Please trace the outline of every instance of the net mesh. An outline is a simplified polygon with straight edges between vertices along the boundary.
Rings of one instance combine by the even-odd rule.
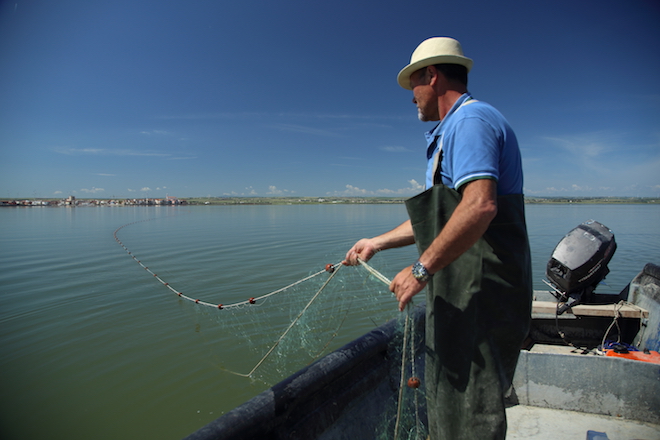
[[[397,312],[396,303],[381,273],[394,273],[386,259],[380,259],[373,270],[366,264],[362,267],[344,267],[339,263],[316,267],[305,276],[289,280],[290,284],[270,291],[258,290],[265,284],[258,284],[248,298],[234,298],[226,303],[181,292],[163,275],[143,261],[120,240],[121,231],[130,224],[118,228],[114,234],[115,239],[135,262],[172,294],[179,298],[182,308],[193,320],[214,365],[222,371],[270,386],[275,384],[323,356],[395,317],[400,317],[391,349],[391,358],[403,360],[393,362],[392,381],[400,384],[401,393],[389,398],[384,412],[378,416],[376,439],[425,439],[424,414],[419,414],[424,400],[424,387],[414,388],[407,386],[407,380],[420,374],[416,369],[414,360],[422,351],[419,340],[412,336],[416,332],[401,313]]]
[[[220,354],[216,355],[217,365],[225,371],[273,385],[281,380],[333,350],[337,349],[362,333],[361,329],[380,325],[393,317],[391,296],[384,286],[376,289],[377,283],[369,279],[370,275],[352,268],[340,268],[333,274],[323,273],[286,289],[276,294],[230,307],[216,308],[194,304],[192,310],[197,321],[214,324],[205,333],[205,339],[212,339],[211,345],[226,342],[240,344],[247,349],[238,357],[228,358]],[[358,287],[367,285],[369,289],[363,290]]]

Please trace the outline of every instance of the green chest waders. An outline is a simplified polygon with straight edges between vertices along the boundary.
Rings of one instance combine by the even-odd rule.
[[[504,396],[512,381],[521,345],[529,330],[532,298],[531,262],[522,195],[498,196],[498,213],[485,234],[466,252],[451,264],[434,275],[428,285],[426,320],[426,369],[425,373],[430,439],[435,440],[504,440],[506,431]],[[446,224],[461,198],[458,192],[443,185],[436,185],[406,202],[419,252],[424,252]]]

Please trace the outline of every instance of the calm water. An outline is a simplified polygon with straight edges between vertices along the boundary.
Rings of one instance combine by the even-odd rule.
[[[0,321],[2,405],[0,409],[0,437],[4,439],[25,438],[72,439],[179,439],[266,388],[266,384],[226,373],[222,367],[249,368],[256,360],[244,343],[227,331],[232,322],[218,324],[217,311],[211,312],[176,297],[140,268],[112,238],[114,229],[137,221],[119,231],[120,240],[143,262],[182,292],[213,302],[230,303],[278,289],[340,260],[355,240],[386,230],[407,218],[403,205],[295,206],[70,208],[0,208]],[[599,293],[617,293],[648,262],[660,263],[660,206],[624,205],[527,205],[527,212],[534,267],[535,289],[546,289],[542,281],[547,260],[561,237],[584,220],[594,219],[612,228],[619,247],[610,265],[611,272]],[[354,301],[348,307],[361,311],[357,317],[349,317],[331,347],[338,346],[365,332],[394,312],[395,305],[377,283],[361,275],[343,280],[346,289],[373,291],[381,295]],[[413,247],[379,254],[372,264],[390,278],[417,256]],[[259,319],[248,321],[244,330],[259,336]]]

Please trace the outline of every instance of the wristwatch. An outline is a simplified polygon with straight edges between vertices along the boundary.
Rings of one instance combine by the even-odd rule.
[[[421,282],[428,282],[432,275],[428,271],[419,260],[413,264],[412,269],[412,274],[414,278]]]

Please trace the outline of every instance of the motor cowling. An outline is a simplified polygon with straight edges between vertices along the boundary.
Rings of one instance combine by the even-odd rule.
[[[608,265],[617,247],[614,235],[611,230],[604,225],[594,220],[590,220],[581,224],[565,235],[555,248],[547,265],[546,276],[550,282],[562,296],[561,300],[566,302],[570,296],[575,299],[573,305],[580,301],[583,295],[589,295],[609,272]]]

